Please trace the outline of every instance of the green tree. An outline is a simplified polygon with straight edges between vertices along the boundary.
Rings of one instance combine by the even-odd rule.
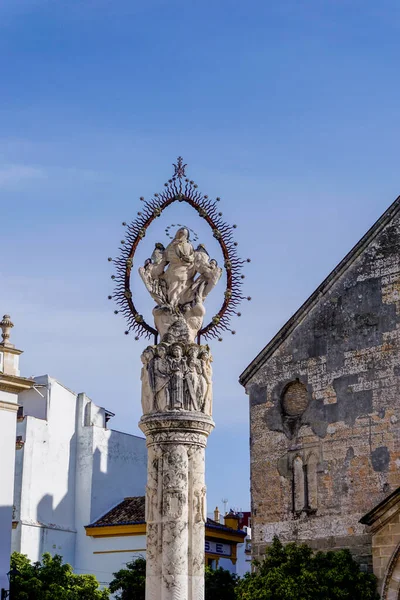
[[[81,575],[74,574],[71,566],[67,563],[63,564],[62,557],[58,555],[52,556],[48,553],[44,554],[41,562],[31,563],[26,555],[14,552],[11,557],[11,568],[18,570],[19,574],[14,577],[12,584],[13,600],[109,600],[108,590],[100,590],[98,581],[94,575],[85,574]]]
[[[139,558],[126,564],[126,568],[120,570],[114,574],[114,579],[110,584],[110,591],[114,593],[118,592],[116,600],[145,600],[146,562],[144,558]],[[207,567],[205,568],[205,596],[206,600],[235,600],[235,588],[237,577],[224,569],[213,570]]]
[[[115,599],[120,600],[145,600],[146,565],[146,560],[140,557],[126,564],[126,568],[120,570],[113,574],[114,578],[110,585],[110,591],[113,593],[119,592]]]
[[[379,596],[376,591],[376,579],[374,575],[360,571],[359,566],[353,559],[349,550],[342,550],[334,552],[318,552],[314,554],[311,548],[305,544],[298,545],[292,542],[284,546],[278,538],[274,538],[272,545],[268,548],[263,561],[255,564],[256,570],[253,574],[248,573],[238,584],[236,588],[236,600],[379,600]]]
[[[220,568],[214,570],[209,567],[205,567],[205,600],[235,600],[235,588],[237,584],[238,578],[235,574],[232,574],[227,570]]]

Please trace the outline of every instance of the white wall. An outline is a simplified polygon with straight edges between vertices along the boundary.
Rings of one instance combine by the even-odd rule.
[[[133,496],[144,496],[147,477],[147,451],[145,439],[117,431],[98,428],[93,428],[93,442],[94,446],[93,460],[91,508],[91,517],[92,522],[100,517],[126,497]]]
[[[48,551],[51,555],[60,554],[65,562],[73,565],[75,552],[75,543],[76,533],[65,531],[52,527],[40,526],[21,524],[21,543],[22,553],[27,554],[31,561],[40,560],[43,554]]]
[[[18,397],[18,401],[19,405],[23,406],[23,411],[24,415],[33,416],[40,419],[47,419],[48,390],[47,388],[49,381],[48,376],[34,378],[37,384],[34,388],[21,392]]]
[[[251,572],[251,554],[245,552],[249,542],[251,544],[251,528],[246,526],[242,528],[247,534],[244,543],[238,544],[237,549],[237,566],[236,573],[241,577],[247,572]]]
[[[101,580],[99,574],[107,563],[107,577],[124,564],[117,556],[129,561],[129,552],[135,548],[144,549],[144,544],[139,535],[139,546],[121,547],[128,553],[93,554],[93,540],[87,536],[84,527],[100,517],[128,496],[144,495],[147,475],[147,451],[144,439],[105,428],[105,409],[97,406],[84,394],[76,394],[48,376],[35,378],[40,394],[33,390],[20,394],[20,402],[24,407],[24,420],[18,423],[18,433],[25,443],[22,449],[17,451],[14,501],[19,525],[13,532],[13,548],[28,555],[32,561],[39,560],[43,552],[58,553],[78,572],[93,573]]]
[[[0,588],[8,589],[8,581],[7,574],[10,568],[11,539],[13,512],[13,498],[15,455],[16,431],[16,411],[0,407],[0,456],[1,460],[0,477]],[[0,402],[17,404],[17,395],[6,392],[0,391]]]
[[[102,516],[126,497],[145,495],[145,490],[147,475],[147,449],[143,438],[108,429],[95,425],[91,427],[83,425],[87,420],[84,415],[91,414],[100,414],[88,405],[89,399],[83,394],[78,397],[79,411],[83,419],[78,418],[78,443],[76,469],[76,519],[77,539],[76,544],[75,567],[81,572],[94,572],[95,564],[103,563],[105,559],[102,555],[98,555],[93,559],[91,546],[92,540],[86,536],[85,526],[90,524]],[[117,557],[111,557],[112,565],[119,565]],[[102,421],[93,421],[98,423]]]
[[[22,435],[24,443],[23,449],[17,451],[17,464],[15,488],[15,502],[17,509],[19,524],[13,535],[13,548],[24,553],[32,560],[39,560],[43,552],[60,553],[67,562],[74,561],[75,530],[75,462],[76,446],[75,431],[76,409],[76,396],[53,379],[47,376],[38,379],[47,386],[39,388],[44,398],[32,390],[28,393],[20,394],[25,413],[47,414],[47,420],[27,415],[23,422],[18,423],[18,435]]]
[[[127,536],[104,538],[97,538],[87,537],[87,557],[85,567],[82,571],[77,564],[76,572],[81,573],[93,573],[103,585],[108,585],[113,578],[113,574],[126,566],[126,563],[131,561],[140,556],[146,558],[146,535],[139,535],[137,536]]]

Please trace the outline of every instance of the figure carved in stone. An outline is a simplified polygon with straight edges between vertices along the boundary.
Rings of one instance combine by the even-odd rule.
[[[171,410],[180,410],[184,408],[184,388],[183,383],[186,370],[186,359],[183,355],[182,346],[178,343],[173,343],[171,350],[171,354],[169,357],[169,368],[171,374],[169,384],[169,392],[171,400]]]
[[[195,489],[193,493],[193,506],[194,522],[206,522],[206,487],[204,486],[200,489]]]
[[[152,369],[150,365],[152,360],[154,356],[154,351],[152,347],[147,347],[144,351],[141,356],[141,360],[143,365],[141,371],[141,376],[142,388],[141,399],[143,414],[146,414],[152,412],[154,405],[154,398],[152,380]]]
[[[161,243],[156,244],[151,258],[146,260],[144,266],[139,268],[139,273],[156,306],[153,310],[155,325],[161,337],[161,341],[172,343],[172,341],[193,342],[202,325],[205,312],[203,304],[206,297],[218,282],[222,274],[222,270],[214,259],[210,260],[209,255],[204,245],[200,244],[195,250],[189,238],[189,229],[181,226],[177,231],[174,238],[165,249]]]
[[[146,486],[146,506],[145,504],[146,520],[148,522],[153,521],[157,510],[157,489],[153,488],[149,486]]]
[[[205,284],[203,281],[196,289],[195,295],[193,301],[184,305],[182,308],[183,317],[186,323],[188,330],[188,341],[193,343],[198,332],[202,325],[205,313],[205,309],[203,303],[203,295]]]
[[[193,283],[193,279],[196,273],[195,264],[195,254],[194,249],[189,240],[189,230],[185,227],[181,227],[176,233],[175,237],[167,247],[164,253],[164,257],[167,267],[161,278],[166,282],[167,288],[167,297],[169,305],[174,309],[180,304],[184,304],[191,299],[185,297]]]
[[[200,346],[196,344],[185,344],[178,342],[169,343],[162,342],[158,345],[147,347],[142,355],[142,406],[144,414],[182,410],[200,412],[211,416],[212,404],[212,377],[211,356],[207,346]]]
[[[187,355],[186,371],[185,376],[186,392],[185,396],[187,401],[187,405],[185,405],[186,410],[190,410],[199,411],[200,409],[202,399],[201,394],[201,365],[198,359],[198,346],[194,345],[189,348]]]
[[[170,380],[170,370],[169,363],[167,359],[167,348],[164,344],[160,344],[157,346],[153,369],[154,375],[154,404],[155,410],[164,411],[168,410],[170,407],[169,380]]]
[[[166,284],[160,277],[162,274],[165,267],[164,254],[164,247],[161,243],[157,243],[151,257],[146,260],[144,266],[139,268],[139,273],[144,283],[152,298],[155,300],[157,304],[163,304],[167,301]]]
[[[202,391],[202,395],[203,403],[201,409],[205,414],[212,415],[212,365],[211,367],[212,358],[208,350],[204,349],[200,354],[201,363],[202,383],[204,382],[204,390]]]

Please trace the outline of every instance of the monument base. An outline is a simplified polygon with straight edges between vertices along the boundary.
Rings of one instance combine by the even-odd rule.
[[[140,419],[139,426],[145,435],[148,449],[148,476],[146,496],[147,550],[146,563],[146,600],[204,600],[204,565],[205,543],[206,501],[205,474],[205,449],[208,436],[214,427],[213,419],[201,412],[187,411],[170,411],[161,413],[147,414]]]

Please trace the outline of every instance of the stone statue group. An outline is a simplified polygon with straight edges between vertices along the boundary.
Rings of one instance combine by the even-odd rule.
[[[156,244],[151,257],[146,260],[144,266],[139,268],[139,273],[148,291],[157,305],[153,310],[155,325],[161,337],[161,341],[185,341],[194,342],[196,336],[202,325],[205,312],[203,304],[204,300],[220,279],[222,272],[215,259],[211,259],[204,245],[200,244],[195,250],[189,238],[189,231],[187,227],[182,227],[177,230],[174,238],[166,248],[160,243]],[[170,332],[169,338],[165,338],[173,324],[176,328]],[[179,330],[178,335],[172,335],[174,330]]]
[[[151,257],[146,260],[144,266],[139,268],[139,274],[156,305],[153,309],[154,322],[162,343],[146,347],[141,357],[143,365],[141,374],[142,386],[142,402],[143,414],[179,411],[201,412],[210,416],[212,412],[212,359],[208,347],[194,343],[205,316],[204,300],[221,278],[222,270],[214,259],[210,259],[207,251],[201,243],[195,250],[189,239],[189,229],[181,226],[177,231],[174,238],[166,248],[160,243],[156,244]]]
[[[148,346],[142,354],[141,359],[143,364],[141,376],[142,384],[142,404],[143,414],[155,412],[182,411],[199,411],[211,416],[212,408],[212,359],[208,347],[195,344],[184,344],[176,342],[171,344],[161,343],[155,346]]]

